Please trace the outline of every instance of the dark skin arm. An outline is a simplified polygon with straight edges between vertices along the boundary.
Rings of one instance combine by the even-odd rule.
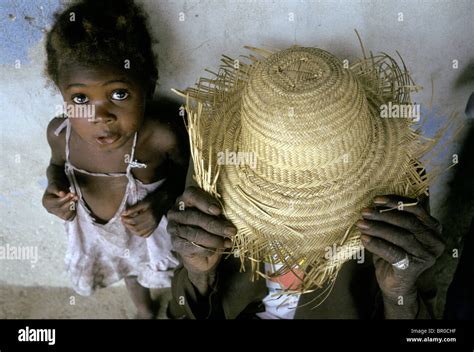
[[[176,136],[164,145],[160,144],[155,147],[158,148],[165,149],[166,153],[167,173],[167,178],[163,185],[135,205],[129,208],[122,213],[122,223],[135,235],[145,237],[150,236],[159,224],[163,215],[172,207],[176,199],[183,191],[185,181],[189,155],[186,148]]]
[[[445,247],[441,235],[441,224],[419,203],[413,206],[404,206],[404,204],[416,203],[416,200],[393,195],[375,197],[373,207],[361,210],[363,219],[356,224],[362,233],[361,239],[363,246],[373,254],[376,277],[383,296],[385,316],[388,319],[414,319],[419,308],[417,282],[421,274],[434,265],[437,259],[443,252]],[[404,259],[407,254],[410,262],[409,266],[404,270],[396,268],[392,264]],[[393,210],[383,212],[379,210],[393,208]]]
[[[194,286],[202,296],[207,296],[215,282],[216,276],[215,271],[219,263],[225,248],[232,248],[232,243],[230,238],[236,234],[236,229],[230,222],[220,216],[222,212],[218,202],[211,196],[197,187],[188,187],[177,201],[175,207],[168,212],[168,231],[172,236],[173,246],[180,256],[184,265],[187,270],[189,279]]]
[[[47,173],[48,185],[44,193],[42,200],[43,205],[48,212],[59,217],[64,220],[71,221],[75,216],[75,203],[78,199],[77,195],[69,191],[69,182],[64,171],[65,158],[64,153],[64,143],[60,142],[64,140],[64,136],[56,136],[54,133],[55,130],[63,120],[56,118],[49,123],[47,130],[47,137],[51,150],[51,156],[50,163],[46,172]]]
[[[423,272],[432,266],[444,249],[444,245],[440,238],[441,226],[421,205],[381,213],[377,211],[382,208],[397,208],[399,200],[409,204],[415,201],[395,196],[384,196],[376,199],[376,207],[368,208],[363,210],[364,223],[359,222],[358,225],[362,233],[362,242],[366,249],[373,253],[377,280],[383,294],[385,315],[386,319],[395,318],[414,318],[418,310],[418,293],[416,287],[417,280]],[[227,240],[235,234],[235,228],[226,220],[220,217],[221,211],[217,201],[204,191],[194,187],[188,187],[178,200],[176,205],[168,214],[168,231],[172,236],[174,248],[180,255],[187,270],[189,279],[202,296],[206,296],[214,285],[217,267],[221,258],[221,251],[231,246]],[[396,269],[391,264],[404,258],[405,252],[409,254],[410,266],[405,270]],[[404,303],[399,305],[401,295]],[[180,209],[179,203],[186,205]],[[200,246],[193,245],[192,242]]]

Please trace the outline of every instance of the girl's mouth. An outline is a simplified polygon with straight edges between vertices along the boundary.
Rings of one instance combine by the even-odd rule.
[[[112,144],[117,141],[120,137],[120,135],[116,134],[113,134],[105,136],[97,137],[96,138],[97,143],[103,145],[108,145]]]

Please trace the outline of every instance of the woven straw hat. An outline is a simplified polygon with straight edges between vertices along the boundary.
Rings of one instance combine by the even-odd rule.
[[[435,141],[422,138],[412,118],[382,118],[380,112],[382,104],[411,104],[410,92],[416,89],[406,69],[402,70],[392,58],[385,54],[367,57],[349,65],[328,52],[317,48],[293,47],[275,53],[260,49],[247,47],[255,53],[246,57],[249,64],[223,56],[221,69],[211,78],[201,78],[195,87],[177,93],[187,97],[186,106],[196,181],[203,189],[220,198],[226,217],[239,229],[234,241],[233,255],[252,260],[254,271],[260,275],[258,263],[282,264],[275,276],[291,271],[301,279],[295,292],[304,292],[334,281],[341,265],[361,251],[360,232],[354,227],[362,208],[370,205],[375,195],[394,194],[416,198],[427,192],[429,180],[419,160]]]

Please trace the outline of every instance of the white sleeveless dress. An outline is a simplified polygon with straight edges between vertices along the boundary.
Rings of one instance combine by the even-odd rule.
[[[170,287],[174,268],[178,265],[178,261],[172,250],[170,235],[166,232],[167,220],[164,215],[157,228],[147,239],[131,234],[121,222],[120,215],[126,208],[135,204],[157,189],[164,183],[165,179],[149,184],[145,184],[134,178],[131,169],[135,167],[144,167],[134,159],[137,132],[134,137],[130,160],[125,173],[95,173],[77,168],[70,163],[70,156],[69,143],[71,132],[71,128],[68,118],[54,131],[57,136],[66,127],[66,153],[65,172],[70,183],[72,192],[76,193],[79,198],[76,207],[76,217],[72,220],[64,223],[68,239],[67,251],[65,260],[66,268],[74,289],[78,294],[87,296],[93,293],[96,288],[106,287],[128,276],[137,276],[138,281],[142,286],[150,288]],[[127,177],[128,181],[123,199],[114,216],[105,224],[98,223],[84,200],[79,185],[75,176],[75,172],[101,177]]]

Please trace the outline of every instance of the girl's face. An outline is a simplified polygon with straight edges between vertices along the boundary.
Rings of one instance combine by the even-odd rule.
[[[101,150],[106,151],[117,149],[126,143],[143,124],[146,95],[144,87],[140,82],[125,72],[111,68],[97,68],[72,66],[64,69],[60,72],[58,85],[66,104],[66,111],[73,129],[82,139]]]

